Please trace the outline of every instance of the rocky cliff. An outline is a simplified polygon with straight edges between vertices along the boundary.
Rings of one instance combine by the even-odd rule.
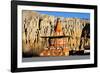
[[[24,54],[26,52],[31,52],[38,55],[38,53],[39,53],[45,48],[43,47],[47,47],[48,43],[49,45],[48,38],[43,39],[43,38],[40,37],[43,36],[53,36],[55,31],[54,32],[55,25],[56,27],[57,18],[61,18],[60,19],[62,22],[62,29],[65,36],[72,36],[68,38],[66,38],[66,39],[68,47],[72,50],[77,50],[85,48],[82,46],[84,43],[84,41],[82,41],[82,38],[86,37],[81,35],[83,35],[82,33],[86,30],[83,30],[85,26],[85,29],[87,25],[90,26],[90,24],[89,20],[76,18],[66,18],[60,17],[50,16],[45,14],[41,14],[37,12],[24,10],[22,12],[22,21],[23,19],[22,24],[22,42],[23,46],[22,46]],[[88,34],[90,33],[86,33],[84,35]],[[89,39],[88,37],[88,41],[89,43]],[[90,31],[89,29],[88,31]]]

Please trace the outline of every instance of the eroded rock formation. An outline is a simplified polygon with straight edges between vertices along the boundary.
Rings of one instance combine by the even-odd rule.
[[[39,55],[39,53],[45,48],[43,47],[47,47],[49,45],[48,38],[43,39],[43,38],[40,37],[43,36],[53,36],[55,32],[54,29],[56,26],[57,19],[58,17],[46,15],[47,14],[41,14],[37,12],[31,11],[23,10],[22,15],[23,13],[22,18],[23,22],[22,23],[22,44],[23,52],[25,53],[29,52]],[[64,35],[67,36],[71,36],[67,38],[66,39],[67,43],[66,44],[70,49],[71,50],[78,50],[83,49],[83,43],[87,42],[85,41],[84,40],[86,39],[85,37],[87,36],[83,36],[82,38],[83,31],[83,27],[84,29],[87,25],[90,26],[90,24],[89,20],[82,19],[76,18],[65,18],[59,17],[62,21],[62,30]],[[84,35],[88,34],[89,33],[85,33]],[[88,43],[89,41],[90,37],[89,39],[88,37]],[[83,38],[83,41],[82,40]]]

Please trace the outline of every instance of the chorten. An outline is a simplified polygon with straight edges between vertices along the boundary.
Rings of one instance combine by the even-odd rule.
[[[62,23],[60,19],[58,17],[55,29],[54,36],[59,36],[57,37],[61,36],[64,36],[62,28]],[[54,42],[55,47],[63,47],[64,45],[64,38],[55,38],[55,44]]]
[[[54,36],[62,36],[63,34],[62,27],[62,23],[60,19],[58,17],[56,25],[55,30]]]
[[[53,38],[47,37],[51,40],[50,41],[48,48],[44,48],[44,52],[43,50],[40,54],[40,56],[69,56],[69,50],[66,46],[66,41],[64,33],[63,35],[62,24],[62,20],[61,22],[60,18],[58,18],[57,21],[54,31],[54,35],[50,37],[52,37]]]

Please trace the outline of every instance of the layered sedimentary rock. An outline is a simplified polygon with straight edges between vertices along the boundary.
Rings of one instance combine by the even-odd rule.
[[[67,41],[66,45],[71,49],[69,50],[77,50],[84,49],[84,44],[89,43],[90,39],[89,41],[90,38],[88,37],[87,39],[87,34],[88,34],[90,33],[85,33],[84,31],[86,30],[83,30],[87,25],[90,26],[90,24],[89,20],[76,18],[66,18],[60,17],[50,16],[45,14],[41,14],[37,12],[31,11],[25,11],[25,10],[21,13],[23,14],[22,17],[23,22],[22,23],[22,43],[23,47],[22,45],[23,51],[24,53],[31,52],[35,54],[39,55],[40,52],[44,50],[44,48],[48,46],[49,44],[48,40],[50,39],[46,38],[44,39],[40,37],[47,36],[54,36],[55,31],[54,30],[55,26],[56,28],[57,18],[60,18],[62,22],[62,30],[64,35],[67,36],[71,36],[65,39]],[[84,33],[85,36],[82,36],[83,33]]]

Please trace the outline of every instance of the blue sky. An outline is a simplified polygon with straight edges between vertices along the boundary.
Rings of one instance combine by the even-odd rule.
[[[75,12],[60,12],[48,11],[35,11],[40,13],[43,14],[44,14],[56,16],[58,17],[59,16],[67,18],[67,17],[71,17],[84,19],[90,19],[90,13],[81,13],[77,12],[79,13]]]

